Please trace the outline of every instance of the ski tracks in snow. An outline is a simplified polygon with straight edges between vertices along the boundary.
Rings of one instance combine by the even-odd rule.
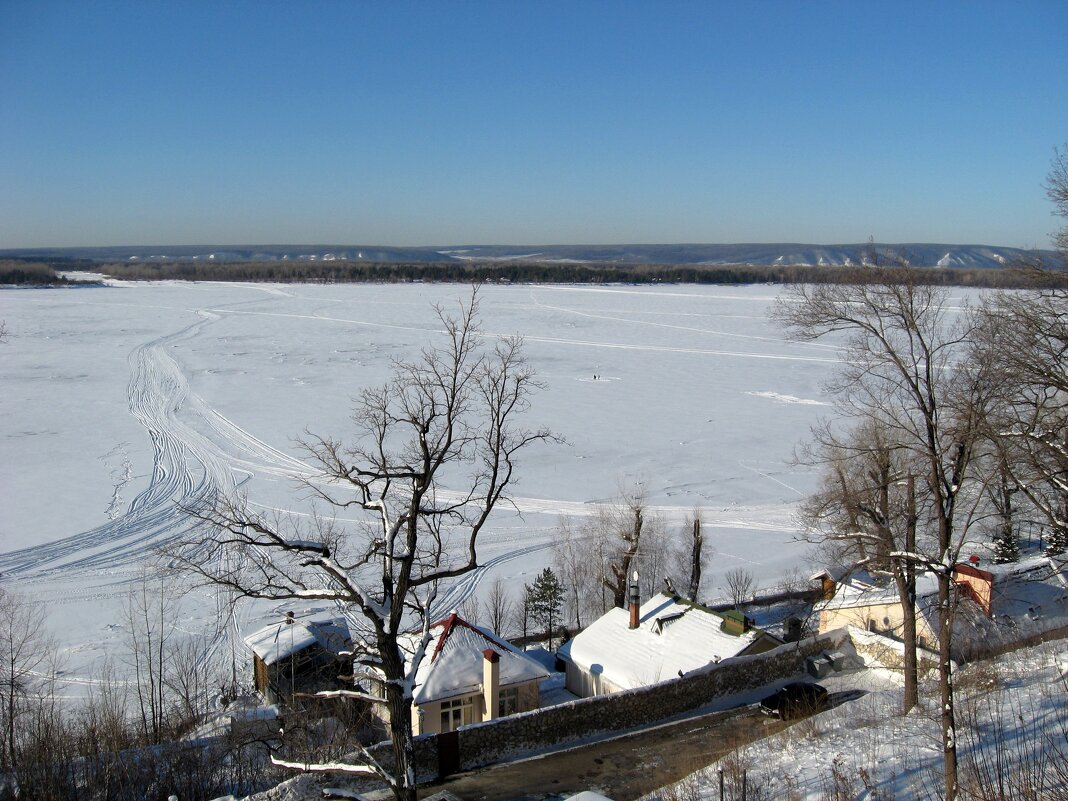
[[[70,589],[66,599],[75,602],[91,597],[116,597],[126,593],[130,577],[163,546],[189,534],[194,524],[185,510],[212,504],[216,498],[234,493],[240,483],[235,476],[269,474],[285,479],[312,476],[310,467],[249,433],[214,409],[193,391],[171,351],[175,346],[200,335],[224,314],[253,313],[227,309],[200,309],[197,319],[182,329],[139,345],[129,356],[131,375],[127,393],[129,411],[146,430],[152,444],[153,462],[148,483],[120,514],[118,493],[108,521],[92,529],[48,543],[0,554],[0,573],[17,582],[58,581]],[[506,550],[443,588],[432,612],[439,616],[469,600],[488,571],[552,547],[551,533],[532,541],[529,536],[519,537]],[[761,510],[740,510],[705,517],[705,525],[776,532],[794,530],[789,523]],[[211,624],[212,653],[236,646],[240,633],[230,597],[218,591]],[[598,504],[534,498],[514,498],[519,512],[584,516],[596,513]],[[574,340],[544,338],[548,341],[622,348],[641,347],[615,343],[580,343]],[[670,519],[689,512],[673,507],[650,508]],[[777,358],[770,354],[732,354],[755,358]],[[123,490],[132,492],[134,485],[128,476]],[[688,350],[677,348],[650,348],[654,350]],[[791,357],[819,361],[818,357]]]

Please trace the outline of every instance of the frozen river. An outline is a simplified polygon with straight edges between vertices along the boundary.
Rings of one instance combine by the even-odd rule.
[[[10,334],[0,349],[0,412],[4,421],[0,470],[0,581],[48,605],[51,623],[69,656],[72,674],[110,650],[119,636],[122,598],[157,546],[188,531],[180,506],[215,494],[242,492],[255,507],[303,515],[312,510],[292,481],[304,468],[295,440],[305,431],[344,437],[350,430],[351,398],[363,387],[384,382],[393,359],[410,356],[441,337],[433,305],[455,306],[470,290],[456,285],[282,285],[167,282],[70,289],[0,291],[0,314]],[[779,288],[537,286],[484,287],[480,300],[485,335],[521,334],[544,389],[534,400],[528,423],[550,426],[567,444],[535,448],[524,455],[513,492],[518,510],[499,513],[479,552],[487,567],[450,594],[453,603],[476,591],[479,580],[498,574],[520,585],[548,563],[552,531],[561,514],[583,516],[624,489],[641,486],[649,503],[672,521],[700,506],[714,555],[708,579],[713,595],[724,571],[743,564],[766,584],[799,565],[806,547],[796,541],[795,503],[815,487],[811,471],[791,464],[794,449],[818,418],[833,411],[821,387],[841,356],[833,345],[788,342],[765,315]],[[229,635],[279,610],[248,607],[233,621],[211,591],[200,588],[186,597],[185,624],[192,630]]]

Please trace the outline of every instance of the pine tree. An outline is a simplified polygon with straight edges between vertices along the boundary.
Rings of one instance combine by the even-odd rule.
[[[1046,545],[1045,552],[1047,556],[1054,556],[1063,554],[1068,548],[1068,530],[1060,527],[1056,527],[1051,530],[1045,540]]]
[[[535,579],[533,583],[526,586],[526,601],[530,611],[530,615],[536,625],[543,627],[547,632],[551,650],[554,628],[554,624],[559,620],[561,606],[564,595],[564,588],[550,567],[546,567]]]
[[[995,537],[993,541],[994,556],[993,561],[998,564],[1018,562],[1020,558],[1020,550],[1016,535],[1010,527],[1003,527]]]

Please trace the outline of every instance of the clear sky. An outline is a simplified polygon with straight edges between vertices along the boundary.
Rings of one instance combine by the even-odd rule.
[[[1057,224],[1042,186],[1055,147],[1068,143],[1068,1],[1026,2],[529,2],[70,2],[0,0],[0,247],[137,244],[495,244],[737,242],[944,242],[1046,247]]]

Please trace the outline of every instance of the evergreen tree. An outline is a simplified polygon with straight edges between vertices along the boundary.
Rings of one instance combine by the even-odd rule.
[[[533,583],[526,586],[526,601],[531,617],[535,624],[542,627],[547,632],[551,649],[555,622],[559,621],[564,593],[564,588],[551,568],[547,567],[535,579]]]
[[[993,561],[998,564],[1018,562],[1020,557],[1020,550],[1017,538],[1014,531],[1009,527],[1003,527],[995,537],[993,541],[994,556]]]
[[[1045,540],[1045,552],[1047,556],[1054,556],[1063,554],[1068,548],[1068,531],[1060,527],[1056,527],[1051,530]]]

